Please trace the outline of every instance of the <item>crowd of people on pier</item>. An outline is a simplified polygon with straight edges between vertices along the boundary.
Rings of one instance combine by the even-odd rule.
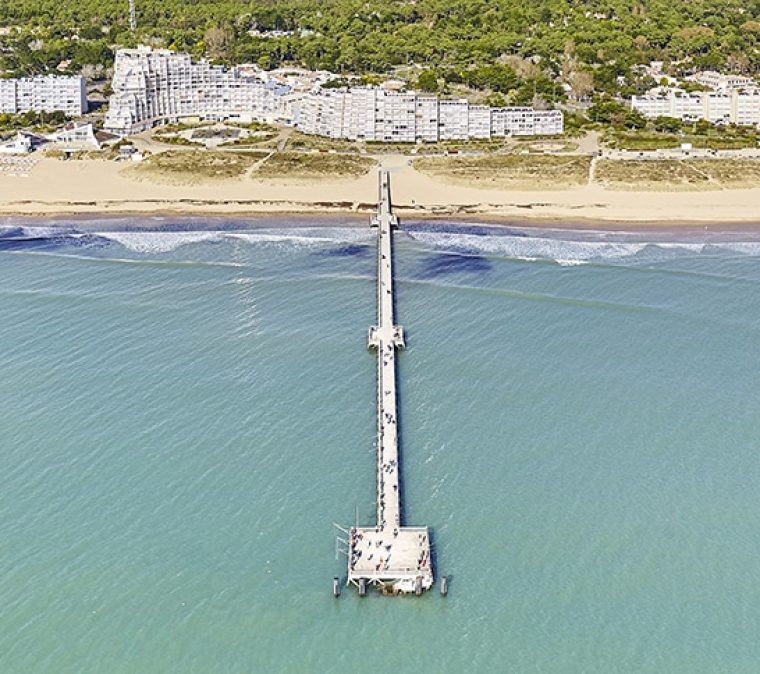
[[[352,526],[349,532],[349,568],[351,572],[355,571],[358,563],[364,557],[366,561],[367,570],[374,568],[375,572],[391,570],[391,562],[394,544],[398,538],[400,529],[395,527],[392,532],[392,538],[388,539],[384,535],[384,530],[378,526],[373,532],[380,534],[376,539],[373,535],[365,540],[365,533]],[[392,569],[394,572],[405,571],[421,571],[430,565],[430,556],[426,533],[419,533],[417,539],[417,544],[421,550],[416,561],[416,568],[400,568]]]

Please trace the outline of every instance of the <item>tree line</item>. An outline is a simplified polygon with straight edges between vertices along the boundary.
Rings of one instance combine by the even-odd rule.
[[[185,51],[223,63],[255,62],[265,68],[294,65],[346,74],[385,73],[417,65],[422,89],[439,90],[458,83],[524,102],[538,95],[549,101],[562,97],[556,86],[558,80],[568,83],[579,98],[594,92],[629,95],[654,85],[631,66],[662,59],[675,74],[699,69],[716,68],[754,75],[760,68],[760,0],[534,0],[528,4],[504,0],[196,0],[137,0],[138,31],[131,33],[128,24],[128,0],[15,0],[0,4],[0,70],[12,75],[47,72],[70,60],[69,71],[111,66],[116,48],[143,43]]]

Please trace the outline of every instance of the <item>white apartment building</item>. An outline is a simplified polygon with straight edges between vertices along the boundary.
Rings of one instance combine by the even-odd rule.
[[[0,78],[0,113],[6,113],[15,114],[17,110],[16,99],[16,79],[10,79]]]
[[[376,112],[375,136],[373,140],[381,142],[416,142],[416,94],[404,92],[395,92],[391,94],[382,90],[375,89],[376,97]]]
[[[675,117],[686,120],[702,119],[704,115],[704,102],[701,94],[691,94],[681,91],[670,90],[660,93],[651,93],[644,96],[632,96],[632,108],[637,110],[647,117],[654,118],[660,116]]]
[[[305,96],[298,101],[298,106],[293,106],[294,113],[300,124],[309,129],[311,134],[334,138],[347,137],[349,122],[344,119],[344,111],[347,107],[345,101],[349,94],[345,91],[331,90],[320,96]]]
[[[439,134],[439,140],[445,140],[464,139],[469,137],[468,122],[468,110],[469,104],[465,99],[458,100],[439,100],[439,118],[438,122]]]
[[[736,124],[745,126],[760,125],[760,90],[752,90],[740,93],[736,97],[736,106],[734,114],[734,120]]]
[[[440,140],[485,139],[496,136],[555,135],[563,133],[563,116],[561,111],[540,111],[529,108],[490,108],[486,106],[471,105],[465,100],[440,100],[434,96],[418,95],[412,92],[392,92],[370,87],[358,87],[350,90],[324,90],[304,96],[294,108],[293,124],[306,134],[375,142],[436,142]]]
[[[416,95],[409,93],[389,92],[373,87],[356,87],[348,91],[338,90],[324,90],[318,93],[306,95],[301,102],[297,125],[304,132],[328,137],[375,142],[414,142],[416,138],[416,120],[417,114]]]
[[[491,123],[491,109],[489,106],[475,105],[468,105],[468,121],[467,125],[468,137],[476,139],[486,139],[490,138],[492,134]]]
[[[533,119],[533,133],[527,135],[559,135],[563,133],[564,129],[564,118],[562,112],[558,110],[531,110]],[[526,110],[522,114],[523,124],[529,115]],[[512,135],[520,135],[515,131],[511,131]]]
[[[372,141],[376,140],[376,133],[378,122],[378,115],[377,102],[378,92],[372,88],[359,87],[347,91],[342,99],[344,107],[342,112],[343,122],[340,132],[340,137],[352,140],[367,140]],[[315,94],[312,98],[320,98],[320,94]]]
[[[135,49],[122,49],[117,52],[112,86],[113,91],[105,121],[105,130],[124,136],[145,130],[159,123],[178,121],[183,118],[197,117],[207,120],[236,119],[246,122],[257,120],[272,121],[279,115],[276,91],[249,69],[237,67],[228,70],[221,66],[215,66],[206,61],[192,62],[190,55],[169,50],[139,47]]]
[[[202,61],[194,63],[188,54],[140,47],[117,51],[110,103],[105,123],[105,130],[121,136],[146,130],[157,124],[177,121],[184,118],[200,118],[206,120],[238,119],[242,121],[261,121],[291,125],[308,134],[373,142],[426,142],[511,135],[558,134],[564,132],[562,111],[536,111],[529,108],[492,109],[486,106],[471,105],[465,100],[440,100],[433,96],[376,87],[355,87],[348,89],[329,89],[311,86],[300,89],[284,84],[281,77],[246,66],[227,69]]]
[[[42,76],[0,79],[0,112],[14,114],[29,112],[46,112],[61,111],[71,117],[78,117],[87,112],[86,83],[84,78],[79,76],[45,75]]]
[[[726,124],[730,123],[735,119],[737,96],[714,92],[708,92],[703,95],[703,101],[705,108],[705,118],[715,124]]]
[[[688,77],[686,79],[711,88],[712,90],[726,92],[737,89],[750,88],[756,86],[754,80],[749,77],[733,74],[725,74],[714,71],[702,71]]]
[[[675,117],[684,121],[706,120],[714,124],[735,124],[760,126],[760,90],[720,92],[701,92],[687,93],[680,90],[671,89],[661,93],[632,97],[631,106],[647,117],[652,118],[663,116]]]
[[[491,110],[492,136],[506,136],[557,135],[563,133],[564,125],[564,119],[561,111],[555,110],[542,111],[524,107],[516,107],[514,108],[495,108]]]
[[[439,139],[438,132],[439,102],[438,97],[426,95],[417,95],[415,105],[415,140],[423,142],[435,142]]]

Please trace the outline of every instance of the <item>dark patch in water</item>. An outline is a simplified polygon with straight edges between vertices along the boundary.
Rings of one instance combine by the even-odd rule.
[[[472,273],[482,273],[490,271],[492,267],[491,263],[485,258],[477,255],[469,255],[445,253],[431,255],[425,260],[421,276],[424,278],[433,278],[445,275],[465,272]]]
[[[34,235],[32,230],[25,230],[21,228],[13,228],[0,231],[0,251],[45,250],[50,250],[65,247],[73,247],[77,248],[88,247],[101,247],[111,243],[106,239],[92,234],[81,234],[75,231],[62,231],[47,235]]]
[[[20,238],[24,237],[24,232],[23,228],[17,227],[0,230],[0,240],[5,239],[11,239]]]
[[[32,250],[35,249],[44,249],[53,247],[50,239],[41,237],[20,237],[18,238],[0,238],[0,251]]]
[[[320,255],[332,257],[367,257],[370,252],[369,246],[366,245],[350,244],[340,247],[331,249],[317,253]]]

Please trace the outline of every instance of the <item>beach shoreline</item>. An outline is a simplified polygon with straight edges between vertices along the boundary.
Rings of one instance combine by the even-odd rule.
[[[233,232],[280,230],[285,226],[289,229],[360,228],[367,226],[368,220],[362,214],[333,212],[221,213],[186,213],[177,211],[159,213],[131,212],[102,214],[90,213],[85,214],[67,213],[37,216],[0,216],[0,237],[3,229],[25,228],[33,238],[33,230],[57,228],[91,234],[115,232]],[[400,231],[444,231],[449,233],[528,236],[565,238],[570,235],[585,237],[610,236],[614,240],[629,236],[641,241],[653,239],[665,242],[694,241],[694,242],[744,240],[760,240],[760,221],[701,224],[665,222],[650,223],[632,222],[559,221],[536,219],[522,220],[459,216],[408,216],[399,218]]]
[[[0,175],[0,223],[26,222],[30,227],[37,221],[137,218],[190,218],[261,219],[278,217],[356,221],[366,220],[376,207],[376,172],[355,179],[289,180],[268,181],[248,179],[195,184],[167,184],[156,181],[135,180],[124,174],[122,163],[93,160],[64,162],[43,158],[24,176]],[[457,185],[417,172],[406,157],[386,157],[381,164],[391,171],[394,209],[402,220],[461,222],[505,227],[622,232],[642,232],[658,230],[727,232],[760,230],[760,187],[696,192],[615,191],[596,185],[547,190],[509,190]]]

